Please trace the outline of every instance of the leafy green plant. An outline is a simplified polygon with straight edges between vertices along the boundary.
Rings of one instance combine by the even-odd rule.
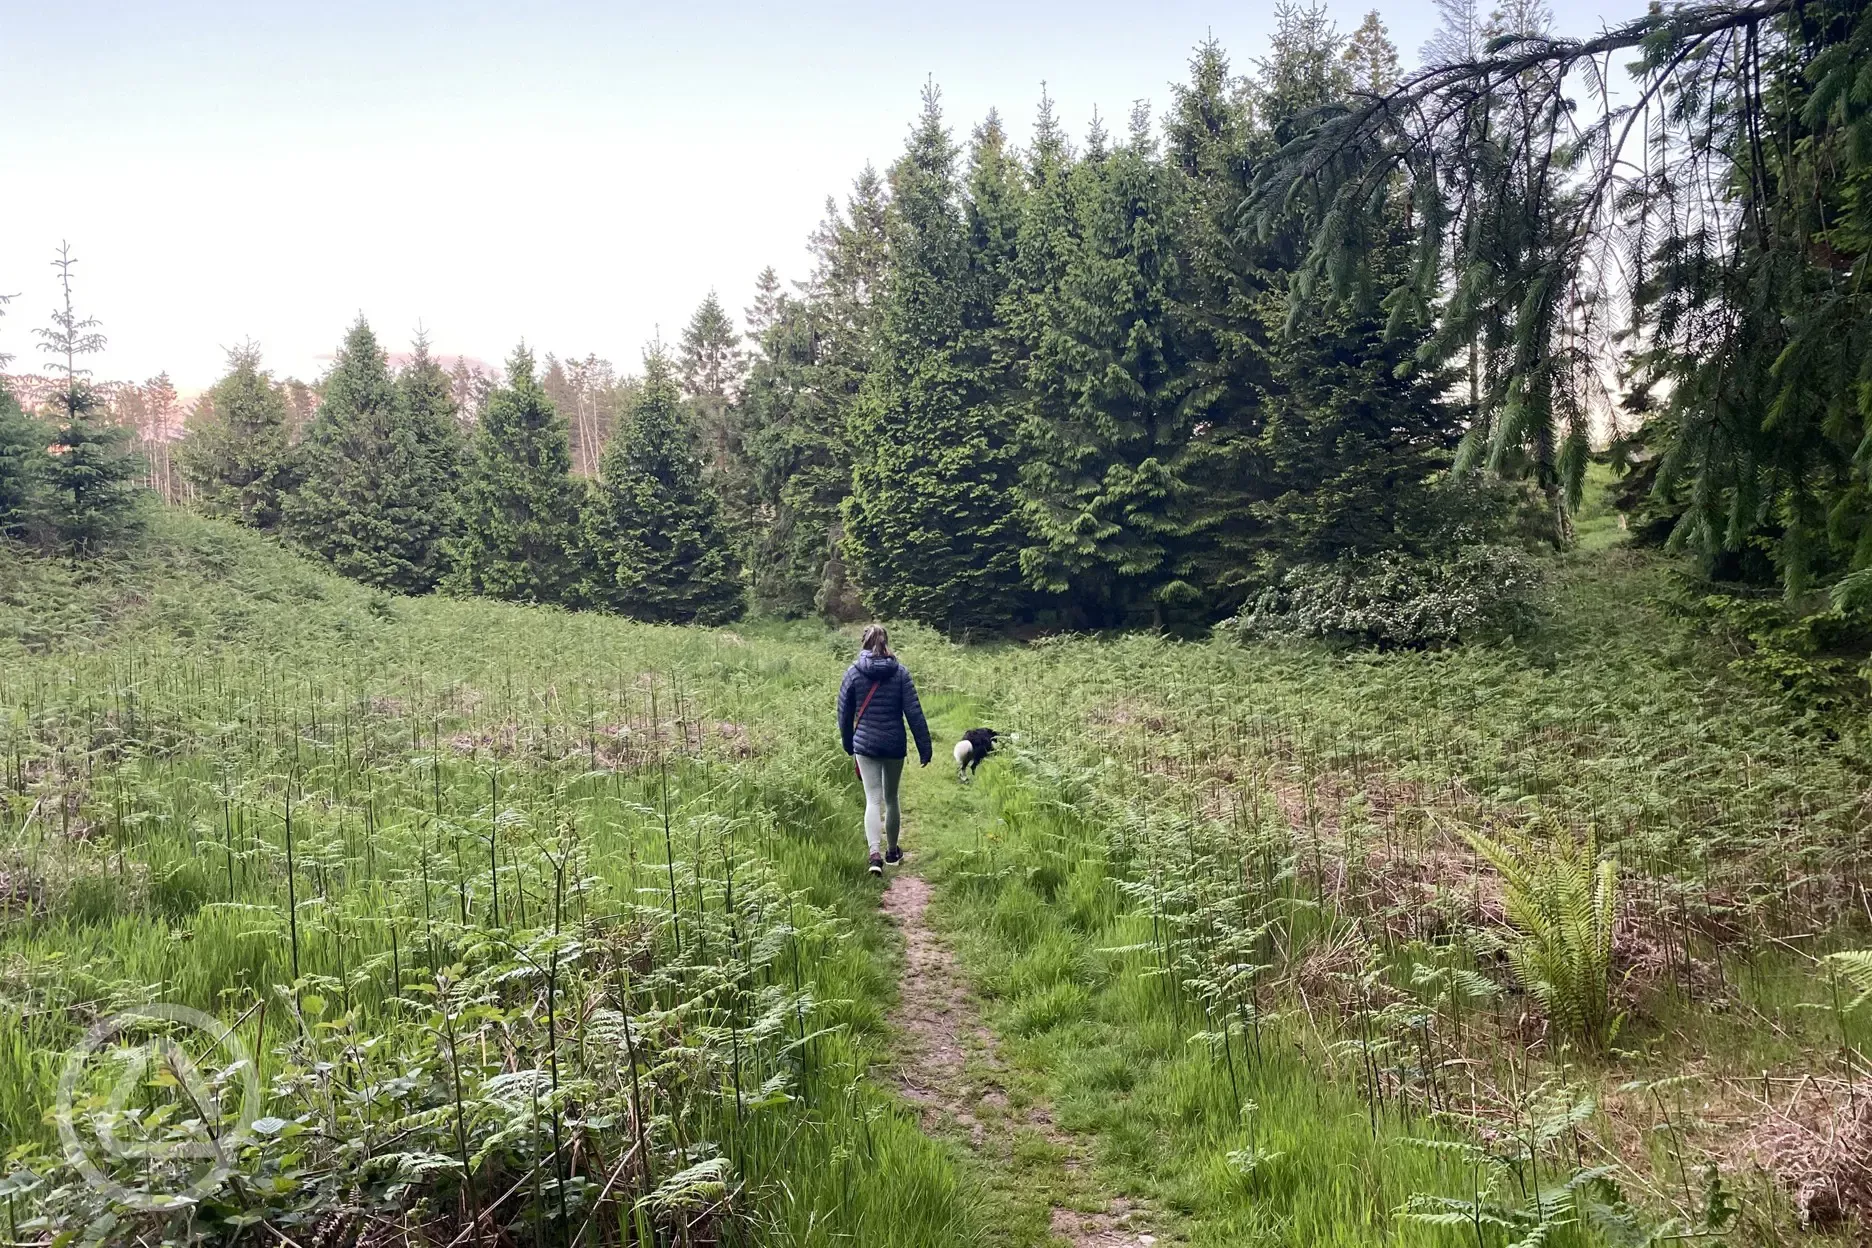
[[[1518,635],[1530,630],[1535,620],[1534,599],[1543,578],[1537,565],[1527,556],[1509,547],[1468,546],[1447,558],[1351,558],[1294,567],[1231,623],[1239,638],[1314,638],[1401,647],[1445,646],[1468,640]]]
[[[1618,869],[1613,859],[1600,857],[1594,837],[1577,838],[1562,830],[1554,830],[1544,845],[1522,832],[1495,840],[1478,832],[1464,831],[1467,842],[1494,866],[1504,882],[1504,916],[1512,932],[1504,942],[1505,953],[1519,982],[1540,1004],[1551,1025],[1594,1051],[1604,1051],[1615,1038],[1622,1016],[1612,1010],[1611,971],[1614,931],[1618,910]]]
[[[1872,950],[1852,950],[1835,953],[1829,956],[1828,962],[1858,990],[1858,995],[1844,1007],[1849,1013],[1872,1001]]]

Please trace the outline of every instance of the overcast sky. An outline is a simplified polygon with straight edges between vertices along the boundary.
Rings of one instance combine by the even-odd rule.
[[[1095,107],[1119,128],[1135,99],[1164,107],[1195,43],[1212,31],[1244,72],[1262,50],[1272,18],[1268,3],[1011,3],[415,3],[0,0],[0,292],[21,292],[0,324],[0,351],[35,369],[32,327],[44,324],[55,297],[50,259],[62,238],[74,244],[81,308],[100,317],[111,342],[97,375],[138,381],[166,369],[185,391],[210,383],[228,346],[252,337],[277,373],[316,377],[348,324],[361,310],[393,350],[424,325],[438,351],[498,361],[519,341],[563,355],[600,354],[631,370],[654,331],[672,339],[710,287],[738,314],[761,267],[773,263],[788,280],[805,276],[807,233],[867,160],[884,167],[900,149],[925,79],[934,76],[958,137],[993,106],[1023,139],[1044,80],[1070,129],[1081,134]],[[1389,0],[1379,10],[1409,64],[1435,24],[1432,0]],[[1643,0],[1556,3],[1559,30],[1579,34],[1642,11]],[[1341,30],[1355,26],[1369,3],[1331,6]]]

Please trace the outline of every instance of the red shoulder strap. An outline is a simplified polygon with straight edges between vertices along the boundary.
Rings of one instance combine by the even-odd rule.
[[[882,680],[873,682],[861,704],[854,721],[854,732],[861,721]]]

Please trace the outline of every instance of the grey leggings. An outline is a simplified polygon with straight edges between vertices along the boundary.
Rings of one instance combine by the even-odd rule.
[[[870,853],[881,853],[882,838],[887,837],[889,847],[895,848],[898,842],[900,820],[898,790],[905,763],[905,758],[880,758],[857,754],[856,761],[866,798],[865,829]]]

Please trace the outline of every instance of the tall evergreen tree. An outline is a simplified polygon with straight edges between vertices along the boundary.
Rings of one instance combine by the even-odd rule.
[[[658,349],[646,355],[644,384],[627,425],[606,449],[599,481],[585,515],[584,539],[590,579],[582,600],[644,621],[711,625],[729,622],[744,614],[746,597],[718,501],[702,470],[697,433],[676,386],[671,361]]]
[[[1342,56],[1354,90],[1368,94],[1381,94],[1396,86],[1402,71],[1399,55],[1377,10],[1370,10],[1347,41]]]
[[[787,300],[782,282],[776,270],[769,264],[757,275],[755,301],[743,311],[748,329],[747,340],[758,348],[759,340],[778,320]]]
[[[26,414],[0,375],[0,539],[25,537],[38,509],[40,491],[48,467],[46,450],[50,435]],[[4,316],[10,297],[0,295],[0,316]],[[0,352],[0,370],[4,370],[13,357]]]
[[[683,393],[692,408],[713,487],[718,491],[737,530],[746,529],[755,508],[754,490],[745,447],[746,433],[737,403],[746,369],[738,332],[713,289],[695,311],[681,336],[674,368]]]
[[[51,314],[52,326],[37,330],[41,349],[52,356],[64,382],[53,400],[57,414],[45,479],[49,519],[61,545],[75,555],[89,555],[140,526],[138,480],[145,474],[141,459],[125,448],[126,432],[105,421],[105,407],[90,383],[90,372],[78,361],[103,349],[107,341],[95,317],[81,317],[75,309],[71,272],[77,262],[66,243],[52,264],[59,272],[61,303]]]
[[[1184,490],[1177,479],[1191,431],[1182,419],[1181,367],[1171,299],[1180,279],[1170,190],[1151,137],[1149,116],[1139,107],[1127,143],[1102,161],[1083,161],[1071,179],[1079,234],[1060,277],[1051,324],[1035,352],[1027,374],[1037,399],[1024,430],[1023,499],[1035,542],[1022,553],[1022,567],[1038,586],[1068,597],[1086,623],[1119,625],[1138,615],[1162,624],[1165,609],[1199,599],[1181,567]]]
[[[812,613],[825,576],[838,507],[849,489],[850,467],[832,399],[818,383],[827,371],[822,356],[826,343],[824,310],[819,305],[782,298],[771,323],[755,337],[755,351],[741,401],[757,511],[745,547],[755,601],[767,610],[792,617]]]
[[[467,473],[460,495],[461,536],[454,546],[454,565],[446,587],[456,593],[535,603],[566,603],[574,599],[579,571],[579,510],[582,490],[572,475],[568,426],[537,379],[532,354],[522,346],[509,359],[506,384],[492,392],[483,406],[470,449]]]
[[[1179,215],[1176,233],[1181,262],[1174,317],[1179,339],[1183,415],[1191,431],[1179,477],[1185,486],[1177,563],[1188,583],[1201,588],[1205,612],[1216,615],[1235,608],[1253,587],[1254,546],[1259,532],[1253,509],[1270,491],[1262,443],[1274,358],[1269,312],[1280,297],[1282,278],[1261,239],[1239,227],[1239,204],[1251,187],[1254,167],[1271,140],[1256,124],[1253,91],[1233,70],[1220,45],[1212,39],[1198,46],[1191,60],[1189,82],[1173,88],[1173,106],[1166,120],[1167,159]]]
[[[50,468],[47,451],[50,435],[40,424],[25,413],[4,382],[0,379],[0,538],[24,538],[40,509],[43,485]]]
[[[847,435],[856,401],[869,368],[879,319],[886,254],[887,197],[881,180],[869,165],[858,176],[844,205],[828,197],[825,217],[810,239],[815,265],[798,298],[786,295],[770,272],[761,277],[755,304],[748,309],[749,370],[741,395],[740,419],[752,480],[754,516],[745,553],[755,600],[763,609],[791,616],[818,612],[839,619],[854,618],[862,609],[843,562],[841,507],[851,488],[851,459]]]
[[[873,365],[882,318],[889,253],[889,191],[885,181],[869,163],[856,178],[842,213],[829,197],[826,217],[809,242],[816,263],[805,292],[811,309],[811,369],[802,380],[817,401],[791,426],[800,437],[801,462],[815,466],[797,485],[787,485],[780,505],[792,513],[794,565],[812,588],[814,608],[828,617],[851,620],[864,612],[845,556],[843,502],[850,495],[852,451],[848,439],[865,382]]]
[[[183,472],[203,510],[261,530],[274,530],[282,521],[286,501],[298,483],[299,466],[288,436],[289,409],[285,395],[262,365],[258,347],[250,342],[228,351],[229,371],[199,402],[180,451]]]
[[[454,476],[430,414],[411,410],[390,375],[386,355],[363,317],[349,330],[323,386],[322,400],[303,441],[304,483],[286,507],[286,523],[296,542],[329,561],[339,573],[371,585],[409,594],[432,590],[446,570],[446,542],[451,525]]]
[[[1335,282],[1325,287],[1308,283],[1302,262],[1306,235],[1315,223],[1300,209],[1267,233],[1271,259],[1290,276],[1287,299],[1266,305],[1274,352],[1261,445],[1273,490],[1253,510],[1264,525],[1256,566],[1261,579],[1272,581],[1288,566],[1352,556],[1433,554],[1451,537],[1446,475],[1461,428],[1460,413],[1442,400],[1451,380],[1418,360],[1431,328],[1411,307],[1382,307],[1383,296],[1408,276],[1413,232],[1401,194],[1373,196],[1356,244],[1339,259]],[[1318,9],[1286,9],[1255,87],[1277,141],[1287,141],[1314,111],[1333,105],[1349,106],[1355,92],[1377,96],[1394,86],[1398,56],[1374,13],[1349,40],[1341,41]]]
[[[960,197],[955,148],[942,121],[939,93],[931,84],[905,154],[894,167],[890,260],[877,360],[852,422],[853,492],[844,505],[845,544],[869,604],[882,614],[919,619],[956,633],[998,628],[1020,615],[1028,604],[1017,555],[1025,537],[1013,489],[1015,472],[1006,408],[997,403],[996,378],[983,364],[978,327],[971,325],[970,274],[976,270]]]
[[[411,446],[426,466],[427,478],[444,484],[438,499],[435,526],[445,547],[459,534],[459,485],[465,466],[465,440],[462,434],[450,376],[431,353],[426,334],[419,332],[412,346],[412,354],[397,375],[396,382],[400,411]],[[440,566],[446,573],[446,549]]]

